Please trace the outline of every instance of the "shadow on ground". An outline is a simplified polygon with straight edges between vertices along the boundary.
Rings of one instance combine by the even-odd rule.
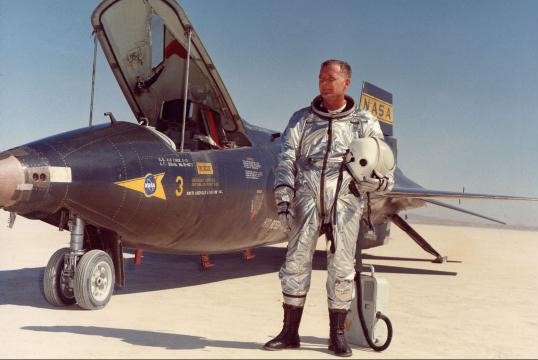
[[[150,331],[92,326],[26,326],[21,329],[32,331],[51,332],[61,332],[85,335],[99,336],[119,339],[124,342],[138,346],[159,347],[174,350],[189,350],[202,349],[208,347],[235,348],[236,349],[255,349],[260,348],[264,344],[257,343],[237,341],[216,340],[195,336],[179,334]]]
[[[278,247],[261,247],[255,249],[256,258],[249,261],[242,260],[240,252],[227,254],[211,255],[211,259],[216,265],[211,270],[200,271],[200,256],[184,255],[173,255],[144,252],[141,265],[133,265],[133,258],[125,259],[126,286],[121,289],[115,289],[114,296],[118,295],[154,291],[192,286],[232,279],[272,273],[277,273],[285,257],[286,248]],[[42,293],[42,279],[44,267],[0,271],[0,305],[12,304],[16,305],[49,308],[53,308],[44,299]],[[421,275],[432,275],[455,276],[457,272],[374,264],[376,273],[391,273]],[[326,252],[319,250],[314,253],[313,264],[313,270],[326,270]],[[392,258],[371,256],[364,254],[364,259],[430,261],[425,259]]]
[[[197,350],[211,347],[215,348],[238,349],[246,349],[244,350],[259,349],[262,351],[263,343],[209,339],[204,337],[170,333],[140,330],[91,326],[24,326],[22,330],[44,332],[67,333],[111,338],[115,338],[127,343],[138,346],[157,347],[173,350]],[[322,338],[310,336],[303,336],[301,339],[301,348],[326,353],[333,353],[327,350],[327,338]],[[362,350],[371,352],[372,350],[353,346],[353,351]]]

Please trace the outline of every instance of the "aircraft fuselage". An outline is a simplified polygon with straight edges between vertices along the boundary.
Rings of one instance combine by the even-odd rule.
[[[13,154],[21,164],[24,172],[25,184],[14,192],[15,203],[5,208],[29,218],[40,219],[58,226],[62,208],[76,214],[98,228],[112,229],[120,235],[124,244],[134,247],[180,253],[210,253],[237,250],[269,243],[284,241],[286,236],[278,222],[272,194],[273,180],[272,171],[278,149],[278,143],[269,143],[264,146],[190,152],[178,152],[169,146],[155,132],[143,126],[122,122],[85,128],[47,138],[4,152],[0,158],[6,158]]]

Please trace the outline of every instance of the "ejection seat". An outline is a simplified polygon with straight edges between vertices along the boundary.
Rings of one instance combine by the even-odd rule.
[[[156,129],[169,137],[176,144],[176,148],[180,149],[181,141],[181,137],[183,113],[184,104],[183,99],[173,99],[162,103],[159,117],[156,124]],[[189,115],[191,112],[192,101],[187,101],[186,111],[187,115],[185,127],[185,141],[184,148],[188,150],[196,150],[195,145],[192,140],[194,129],[193,128],[197,126]]]
[[[187,112],[185,128],[184,145],[184,150],[192,151],[223,148],[227,147],[228,143],[225,132],[221,124],[220,115],[216,112],[204,106],[189,100],[187,102]],[[172,139],[179,150],[181,143],[181,136],[184,104],[182,99],[173,99],[162,103],[160,115],[156,125],[156,129],[162,132]]]

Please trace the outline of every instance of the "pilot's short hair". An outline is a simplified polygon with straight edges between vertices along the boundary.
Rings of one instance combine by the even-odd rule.
[[[339,66],[340,67],[340,71],[343,73],[346,78],[351,79],[352,73],[351,67],[350,66],[346,61],[334,59],[330,59],[325,61],[321,64],[321,69],[326,66],[334,64]]]

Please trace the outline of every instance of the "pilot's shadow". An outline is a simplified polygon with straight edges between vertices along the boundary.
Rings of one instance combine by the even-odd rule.
[[[140,330],[91,326],[26,326],[21,329],[32,331],[51,332],[61,332],[85,335],[99,336],[119,339],[127,343],[140,346],[156,347],[160,347],[172,350],[189,350],[202,349],[208,347],[235,348],[236,349],[260,349],[263,344],[250,342],[219,340],[214,340],[196,336],[168,333]]]
[[[159,347],[171,350],[194,350],[203,349],[209,347],[233,349],[243,349],[247,350],[256,349],[262,350],[263,343],[248,342],[242,341],[216,340],[196,336],[150,331],[92,326],[24,326],[22,330],[46,332],[67,333],[84,335],[99,336],[111,338],[116,338],[133,345],[152,347]],[[322,338],[311,336],[301,336],[302,349],[316,350],[325,353],[332,353],[326,348],[327,338]],[[363,349],[353,346],[354,349],[364,350]]]

